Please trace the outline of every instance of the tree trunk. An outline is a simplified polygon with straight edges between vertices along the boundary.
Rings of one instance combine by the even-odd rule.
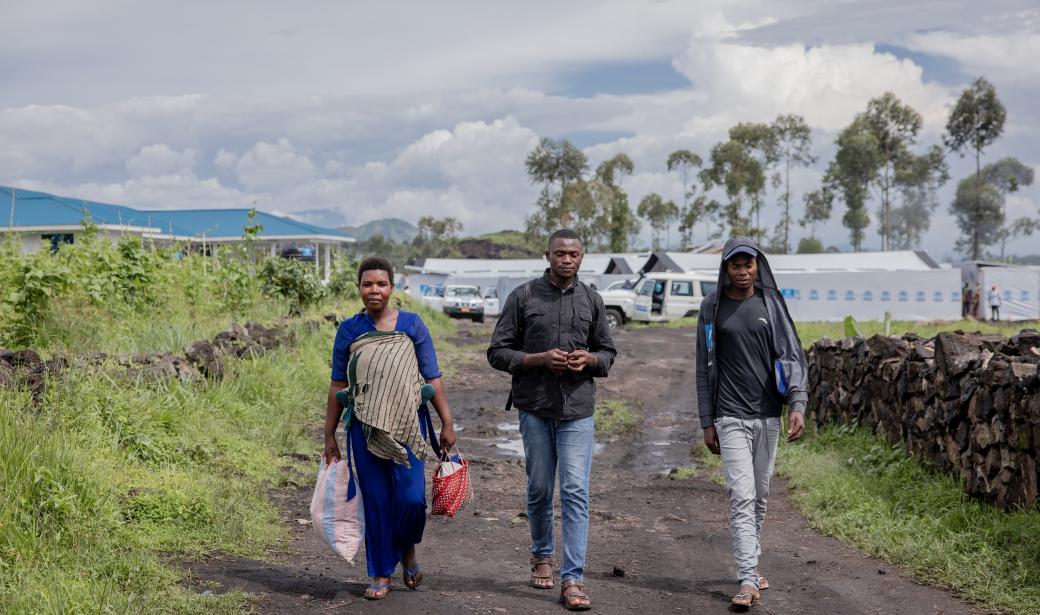
[[[790,215],[790,183],[789,179],[790,165],[790,160],[788,159],[785,170],[785,201],[784,224],[784,248],[786,254],[791,252],[789,237]]]

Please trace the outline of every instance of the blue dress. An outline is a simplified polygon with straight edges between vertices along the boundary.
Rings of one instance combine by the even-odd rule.
[[[347,436],[352,451],[358,483],[362,495],[365,519],[365,535],[368,575],[374,577],[390,577],[401,561],[405,548],[421,542],[426,518],[425,483],[425,463],[408,450],[410,468],[370,454],[359,420],[351,422]],[[427,380],[441,377],[433,342],[428,330],[418,315],[400,310],[394,330],[408,334],[415,346],[420,373]],[[345,382],[351,344],[361,335],[376,330],[375,324],[367,312],[363,311],[340,324],[333,347],[331,380]],[[425,421],[419,421],[424,437],[428,437]]]

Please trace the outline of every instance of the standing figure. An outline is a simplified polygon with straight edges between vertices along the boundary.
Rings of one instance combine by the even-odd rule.
[[[788,442],[796,440],[802,435],[807,398],[807,363],[795,327],[763,252],[748,238],[732,237],[724,246],[717,291],[705,297],[700,307],[697,332],[696,379],[700,421],[706,446],[713,454],[721,454],[730,498],[730,529],[740,591],[731,599],[734,605],[746,607],[759,603],[761,591],[770,586],[758,567],[769,485],[775,461],[783,405],[790,407]]]
[[[969,284],[965,282],[962,288],[961,298],[962,302],[962,314],[961,318],[963,319],[967,318],[970,310],[971,300],[971,295],[972,295]]]
[[[550,265],[543,275],[520,286],[509,295],[503,307],[487,352],[492,367],[512,374],[510,400],[506,405],[518,408],[527,472],[527,510],[531,536],[531,586],[541,589],[553,589],[554,522],[553,501],[557,472],[559,476],[562,517],[561,601],[569,610],[588,610],[591,604],[583,586],[589,516],[589,482],[594,442],[595,377],[607,377],[616,355],[601,297],[577,278],[583,256],[583,243],[575,232],[565,229],[552,233],[545,256]]]
[[[996,284],[993,284],[988,294],[989,304],[991,311],[991,320],[996,321],[1000,321],[1000,309],[1002,302],[1000,294]]]
[[[373,601],[387,597],[392,577],[398,564],[402,565],[404,586],[415,590],[423,581],[416,553],[416,544],[421,543],[426,517],[424,458],[428,449],[428,409],[421,399],[421,381],[434,387],[432,402],[441,420],[440,443],[447,451],[457,439],[434,346],[428,329],[417,314],[389,308],[394,276],[392,264],[381,256],[363,259],[358,271],[358,289],[365,309],[340,324],[334,343],[325,428],[324,458],[329,464],[342,458],[335,434],[340,421],[341,411],[336,395],[342,388],[364,397],[364,404],[351,404],[345,416],[345,431],[353,458],[364,509],[367,570],[373,580],[363,596]]]

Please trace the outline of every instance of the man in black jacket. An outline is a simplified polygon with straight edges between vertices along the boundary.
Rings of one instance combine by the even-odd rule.
[[[570,610],[587,610],[591,607],[583,582],[589,515],[589,485],[594,437],[595,377],[606,377],[616,355],[601,297],[577,278],[583,255],[583,245],[577,234],[565,228],[552,234],[545,256],[550,264],[544,275],[519,286],[507,298],[488,349],[488,359],[493,368],[513,374],[510,401],[519,411],[528,480],[528,518],[532,539],[532,573],[530,585],[542,589],[553,588],[552,559],[554,551],[553,499],[555,476],[559,471],[562,524],[561,600]]]

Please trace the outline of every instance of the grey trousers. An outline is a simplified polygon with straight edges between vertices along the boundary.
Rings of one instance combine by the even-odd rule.
[[[760,539],[762,527],[766,513],[770,478],[773,471],[781,422],[779,418],[749,419],[723,416],[715,419],[715,426],[718,434],[727,487],[730,494],[730,525],[734,556],[736,561],[738,582],[757,586],[757,576],[754,572],[761,552]]]

